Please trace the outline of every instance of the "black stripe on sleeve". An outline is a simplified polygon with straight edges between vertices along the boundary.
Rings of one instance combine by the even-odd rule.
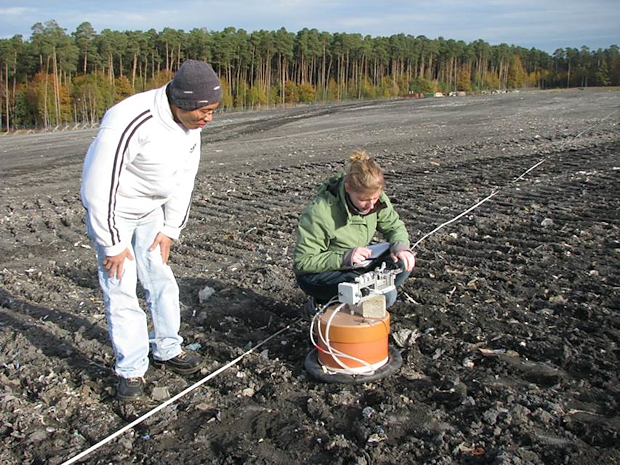
[[[112,244],[115,245],[120,242],[120,234],[117,228],[115,215],[116,201],[116,195],[118,191],[120,180],[120,176],[125,154],[131,140],[138,128],[152,117],[150,110],[146,110],[131,121],[124,130],[118,142],[115,154],[112,175],[108,206],[108,226],[111,236]]]

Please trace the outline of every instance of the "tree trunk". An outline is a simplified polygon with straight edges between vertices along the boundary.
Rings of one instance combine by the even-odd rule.
[[[326,79],[326,46],[324,43],[323,45],[322,70],[321,83],[321,85],[323,89],[323,101],[325,101],[325,97],[327,88]]]
[[[58,69],[57,57],[55,49],[53,51],[53,63],[54,85],[54,101],[56,120],[56,125],[60,124],[61,120],[60,95],[60,72]]]
[[[48,54],[47,60],[46,73],[45,81],[44,98],[44,127],[46,130],[48,126],[47,117],[47,96],[48,86],[49,66],[49,62],[50,58]]]
[[[110,83],[114,83],[114,74],[113,57],[112,52],[109,52],[108,57],[108,78]]]
[[[9,81],[8,66],[9,65],[5,66],[5,88],[6,92],[5,94],[6,104],[5,109],[6,107],[6,129],[7,133],[9,132],[10,128],[9,98]],[[1,127],[1,122],[0,125]]]
[[[137,60],[137,53],[134,53],[133,57],[132,74],[132,79],[131,81],[132,87],[135,91],[135,80],[136,76]]]

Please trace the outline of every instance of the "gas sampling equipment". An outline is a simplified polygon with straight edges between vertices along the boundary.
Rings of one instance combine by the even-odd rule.
[[[305,368],[312,376],[323,381],[338,383],[356,383],[367,382],[382,378],[392,374],[398,370],[402,364],[402,357],[396,349],[389,347],[388,338],[390,331],[390,316],[386,309],[386,294],[391,291],[395,291],[395,278],[402,270],[398,268],[388,268],[384,262],[380,267],[362,274],[352,282],[339,283],[337,296],[317,311],[313,318],[310,330],[310,338],[315,348],[306,357]]]

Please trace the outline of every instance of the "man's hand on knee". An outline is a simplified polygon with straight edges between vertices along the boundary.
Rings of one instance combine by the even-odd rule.
[[[125,259],[134,260],[134,258],[132,254],[127,247],[124,251],[117,255],[113,256],[106,256],[103,261],[103,268],[107,271],[110,278],[116,277],[119,280],[122,276]]]
[[[153,251],[158,245],[161,251],[162,261],[165,265],[167,262],[169,257],[171,244],[172,244],[173,240],[169,237],[160,232],[159,232],[156,237],[152,245],[150,246],[149,251]]]

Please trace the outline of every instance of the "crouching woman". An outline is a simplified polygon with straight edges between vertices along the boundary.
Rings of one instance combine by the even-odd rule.
[[[344,282],[354,282],[355,278],[384,264],[403,269],[395,278],[396,287],[402,284],[415,266],[415,257],[411,250],[407,230],[384,191],[385,184],[382,168],[364,152],[356,151],[350,157],[346,172],[329,179],[320,186],[314,200],[304,210],[299,220],[294,257],[294,270],[298,286],[310,297],[304,308],[304,313],[313,313],[315,305],[325,304],[338,294],[338,284]],[[378,230],[390,246],[384,254],[368,263],[372,253],[369,245]],[[386,307],[393,306],[398,293],[394,289],[386,294]]]

